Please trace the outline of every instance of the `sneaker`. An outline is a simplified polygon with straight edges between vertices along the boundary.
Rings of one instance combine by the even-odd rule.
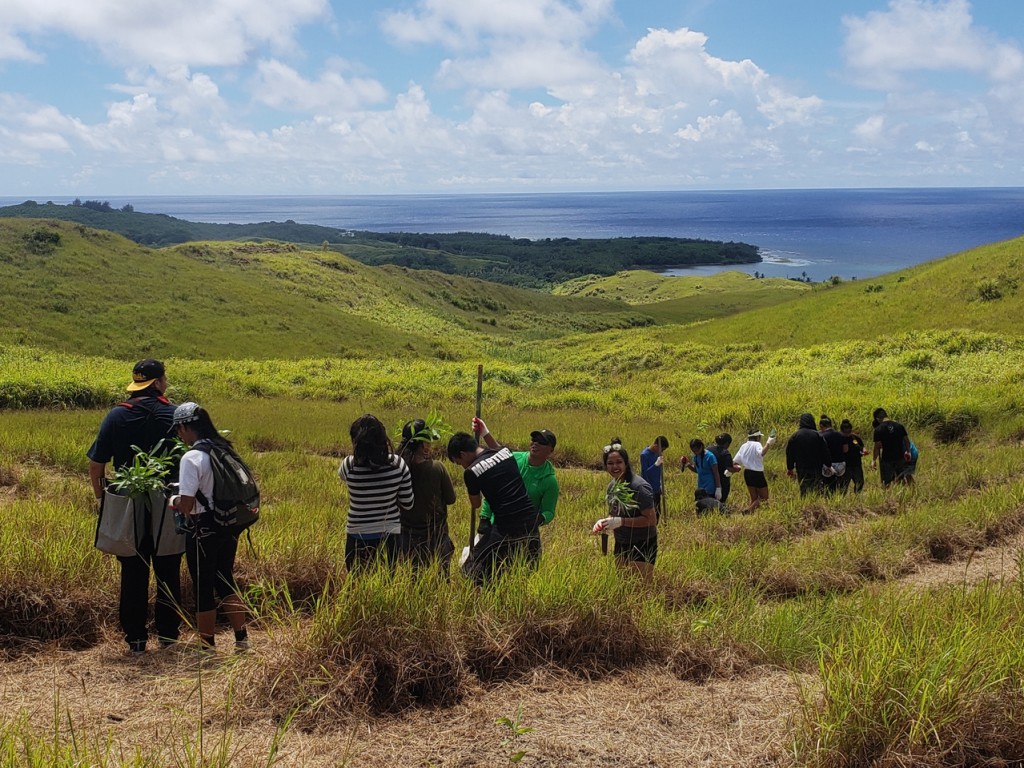
[[[143,656],[146,652],[146,648],[147,642],[144,640],[138,640],[128,642],[130,654],[133,656]]]

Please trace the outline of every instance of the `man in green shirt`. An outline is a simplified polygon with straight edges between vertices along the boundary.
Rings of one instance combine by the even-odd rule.
[[[554,517],[559,493],[559,488],[553,465],[550,459],[556,445],[556,437],[550,430],[542,429],[531,432],[531,442],[529,451],[518,451],[512,453],[517,463],[528,494],[538,512],[537,526],[549,524]],[[474,418],[473,429],[490,449],[497,450],[503,446],[492,436],[483,420]],[[485,499],[480,514],[482,527],[486,527],[493,523],[493,515]],[[539,536],[536,545],[539,556]]]

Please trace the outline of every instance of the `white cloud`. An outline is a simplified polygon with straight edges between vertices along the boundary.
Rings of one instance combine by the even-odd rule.
[[[437,43],[453,50],[476,49],[493,40],[550,40],[577,41],[590,35],[598,23],[609,18],[613,8],[613,0],[581,0],[573,5],[555,0],[418,0],[415,10],[391,12],[384,15],[382,25],[385,32],[396,42],[411,44]]]
[[[281,61],[271,59],[259,62],[257,66],[257,77],[252,89],[257,102],[279,109],[298,112],[346,112],[384,101],[387,97],[387,91],[378,81],[367,78],[347,78],[338,68],[325,70],[314,82],[303,77],[294,69]]]
[[[63,34],[98,47],[115,63],[124,65],[143,64],[161,70],[182,65],[199,66],[224,66],[241,64],[257,49],[265,46],[277,51],[294,50],[294,32],[298,26],[323,17],[328,11],[328,0],[231,0],[227,3],[207,0],[163,0],[159,2],[125,2],[121,0],[51,0],[32,2],[5,0],[0,28],[0,58],[39,58],[21,36],[40,36],[52,33]]]
[[[857,81],[866,87],[894,88],[903,83],[905,75],[925,71],[962,71],[1005,82],[1018,78],[1024,73],[1024,56],[1016,43],[1001,41],[992,33],[974,25],[968,0],[891,0],[887,11],[872,11],[862,18],[850,16],[842,18],[846,30],[845,53],[847,64]]]

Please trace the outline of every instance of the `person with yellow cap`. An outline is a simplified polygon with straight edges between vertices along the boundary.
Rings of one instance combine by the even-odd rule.
[[[175,407],[165,396],[168,385],[164,363],[148,357],[134,365],[131,382],[127,387],[128,399],[115,406],[104,418],[94,442],[87,452],[91,484],[98,503],[102,503],[106,485],[106,465],[112,463],[115,470],[132,464],[137,450],[150,453],[162,439],[174,437],[172,423]],[[156,574],[155,630],[162,645],[169,646],[178,640],[180,625],[180,565],[184,550],[180,537],[155,542],[151,515],[144,515],[145,524],[135,529],[134,555],[117,556],[121,567],[119,607],[119,620],[131,653],[139,656],[146,652],[148,633],[147,623],[150,569]]]

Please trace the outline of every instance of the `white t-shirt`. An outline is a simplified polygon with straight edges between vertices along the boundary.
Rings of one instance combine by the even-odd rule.
[[[199,490],[207,500],[211,500],[213,495],[214,479],[209,455],[202,451],[193,449],[185,453],[180,462],[179,481],[179,494],[196,497]],[[198,515],[209,510],[196,499],[196,510]]]
[[[762,458],[763,447],[759,441],[755,440],[748,440],[741,445],[734,456],[734,462],[739,465],[748,470],[760,472],[764,471],[763,456]]]

